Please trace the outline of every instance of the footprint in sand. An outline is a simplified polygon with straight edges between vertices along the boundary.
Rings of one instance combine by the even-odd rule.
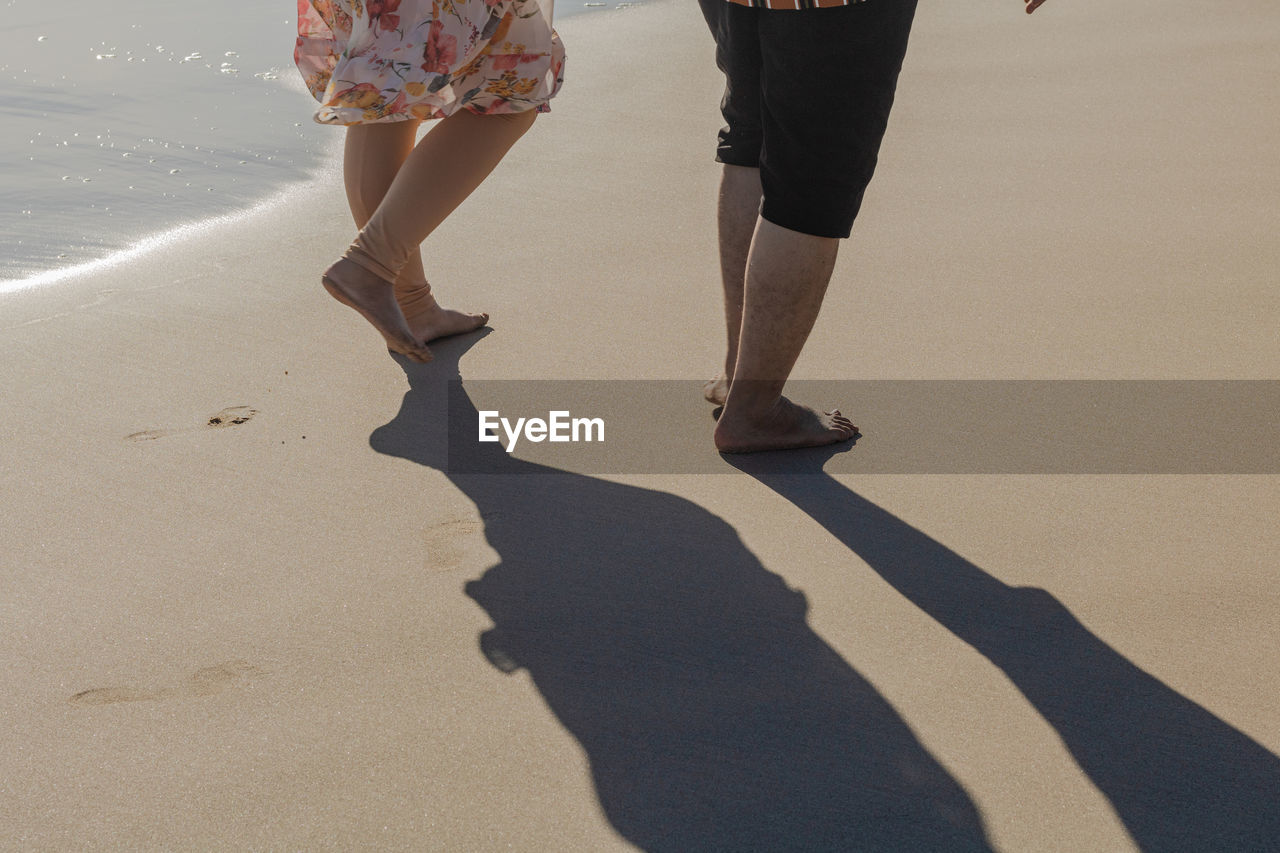
[[[154,440],[172,435],[194,431],[198,429],[213,429],[224,428],[245,423],[258,414],[257,410],[248,406],[232,406],[224,409],[211,416],[203,427],[196,427],[165,429],[152,429],[140,431],[125,436],[125,440],[133,442],[141,442]]]
[[[217,428],[243,424],[257,414],[257,410],[247,406],[238,406],[224,409],[211,417],[207,422],[207,426]]]
[[[78,692],[69,698],[70,703],[78,705],[98,705],[188,697],[208,696],[263,674],[261,669],[243,660],[234,660],[197,670],[181,686],[152,689],[143,689],[128,687],[111,687],[90,689]]]
[[[82,691],[70,697],[69,701],[74,704],[89,705],[100,705],[124,702],[143,701],[161,698],[164,691],[149,691],[132,688],[109,687],[93,689]]]
[[[469,547],[479,541],[484,530],[484,522],[480,520],[464,519],[454,519],[429,527],[424,533],[423,539],[426,555],[426,568],[433,572],[443,572],[455,570],[461,567]]]

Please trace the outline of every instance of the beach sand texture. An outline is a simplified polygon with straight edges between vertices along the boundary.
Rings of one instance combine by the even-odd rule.
[[[1272,805],[1279,797],[1277,476],[784,476],[759,470],[708,476],[452,476],[441,471],[439,403],[446,378],[701,378],[715,370],[722,344],[713,221],[720,80],[694,3],[658,2],[563,22],[569,80],[553,109],[426,247],[427,268],[443,302],[493,314],[491,333],[436,346],[436,363],[406,374],[356,316],[323,294],[317,275],[352,236],[337,172],[298,187],[277,207],[209,228],[92,275],[0,297],[4,519],[0,534],[0,849],[400,849],[458,850],[949,849],[1054,850],[1266,849],[1280,834]],[[796,378],[1272,379],[1280,373],[1276,313],[1280,8],[1255,0],[1220,7],[1175,0],[1158,9],[1092,0],[1052,0],[1029,19],[1015,0],[923,2],[880,166]],[[1169,411],[1169,419],[1212,419],[1213,411]]]

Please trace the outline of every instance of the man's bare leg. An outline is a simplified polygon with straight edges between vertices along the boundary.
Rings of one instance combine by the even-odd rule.
[[[420,121],[411,120],[393,123],[354,125],[347,128],[344,155],[344,182],[350,209],[357,228],[363,228],[385,196],[401,166],[413,150]],[[438,304],[427,281],[420,252],[413,252],[394,283],[395,298],[414,337],[425,343],[441,337],[468,332],[480,327],[488,320],[488,314],[474,314],[445,309]]]
[[[725,164],[723,168],[717,214],[720,260],[727,336],[727,350],[723,372],[703,386],[705,399],[718,405],[725,404],[734,374],[742,319],[743,296],[748,256],[759,213],[762,194],[759,169]]]
[[[757,224],[747,262],[741,329],[732,385],[714,433],[715,446],[723,452],[744,452],[817,446],[848,440],[856,434],[856,427],[837,411],[825,413],[789,401],[780,394],[817,318],[836,260],[840,240],[791,231],[761,218]]]

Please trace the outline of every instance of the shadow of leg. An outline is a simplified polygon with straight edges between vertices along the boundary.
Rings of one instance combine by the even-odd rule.
[[[1080,767],[1107,797],[1139,846],[1144,850],[1255,851],[1280,849],[1280,757],[1132,663],[1085,627],[1070,611],[1043,589],[1010,587],[946,547],[825,475],[787,476],[767,459],[754,476],[811,516],[899,592],[999,667],[1058,733]]]

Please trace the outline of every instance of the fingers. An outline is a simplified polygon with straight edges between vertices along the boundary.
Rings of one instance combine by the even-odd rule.
[[[1026,10],[1027,14],[1031,14],[1045,2],[1045,0],[1023,0],[1026,4]]]

